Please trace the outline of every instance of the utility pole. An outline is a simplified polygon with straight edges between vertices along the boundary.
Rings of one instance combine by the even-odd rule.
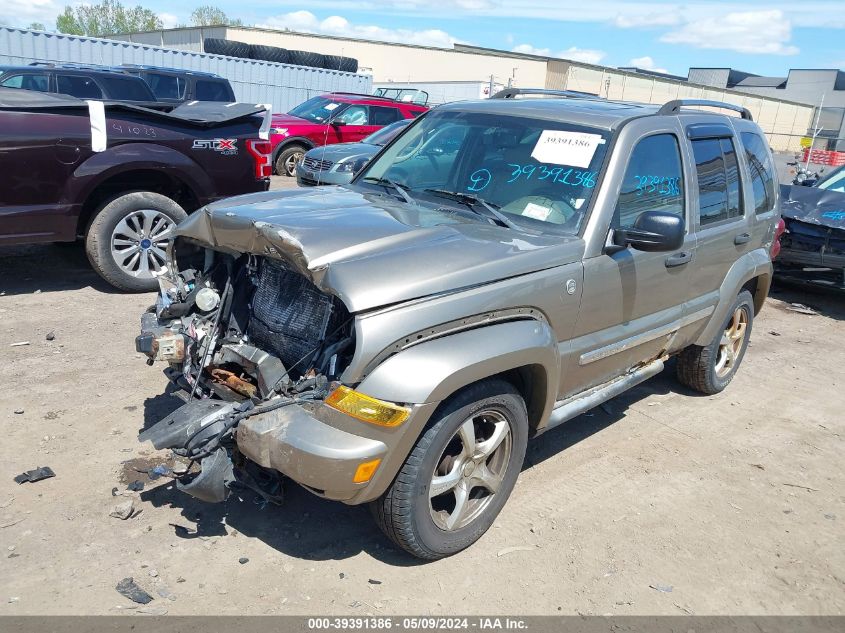
[[[494,93],[494,75],[491,74],[490,76],[488,92],[488,97],[492,97]]]
[[[820,130],[819,125],[819,120],[825,99],[826,93],[823,93],[816,114],[816,119],[813,128],[813,133],[810,148],[808,148],[807,159],[805,165],[805,171],[809,171],[810,158],[814,147],[814,144]]]

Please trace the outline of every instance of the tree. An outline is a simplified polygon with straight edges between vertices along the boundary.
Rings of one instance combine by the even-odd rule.
[[[37,22],[33,22],[27,26],[27,29],[33,30],[46,31],[46,27],[43,23]]]
[[[102,36],[110,34],[117,34],[141,31],[150,31],[163,28],[163,24],[160,18],[151,10],[138,6],[127,8],[118,0],[102,0],[100,4],[90,5],[66,6],[63,12],[57,18],[56,22],[58,31],[62,33],[77,35]]]
[[[223,10],[217,7],[209,5],[204,5],[198,7],[191,12],[191,21],[193,26],[216,26],[220,25],[233,26],[242,26],[242,21],[239,19],[230,19]]]

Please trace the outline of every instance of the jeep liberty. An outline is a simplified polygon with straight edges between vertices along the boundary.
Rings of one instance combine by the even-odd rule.
[[[273,503],[281,500],[283,478],[290,478],[322,498],[371,506],[375,520],[390,539],[415,556],[433,560],[466,549],[487,531],[510,495],[522,465],[528,441],[661,372],[673,355],[681,383],[709,395],[725,390],[739,368],[772,279],[772,251],[778,242],[778,197],[769,145],[747,110],[719,102],[673,101],[662,106],[616,102],[551,91],[508,90],[489,100],[448,104],[426,113],[377,154],[350,185],[248,195],[209,204],[176,227],[156,306],[143,316],[137,350],[169,364],[165,371],[187,403],[139,435],[157,448],[171,448],[189,464],[177,479],[178,488],[206,501],[223,501],[231,491],[250,489]]]

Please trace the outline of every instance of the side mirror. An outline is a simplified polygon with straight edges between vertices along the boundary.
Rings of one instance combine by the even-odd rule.
[[[334,127],[338,127],[346,125],[345,121],[339,119],[335,119],[330,122],[330,124]]]
[[[632,228],[614,230],[613,243],[620,248],[630,247],[637,250],[651,252],[673,251],[682,247],[684,241],[685,225],[683,218],[673,214],[660,211],[646,211],[638,216]]]

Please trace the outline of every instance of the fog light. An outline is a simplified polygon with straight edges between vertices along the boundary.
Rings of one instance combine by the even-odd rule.
[[[196,305],[201,311],[206,312],[213,310],[219,303],[220,297],[216,291],[207,287],[199,290],[195,297],[195,301]]]
[[[362,394],[344,386],[340,386],[326,398],[325,404],[345,414],[365,422],[387,427],[395,427],[403,423],[411,413],[409,409]]]
[[[356,470],[353,479],[353,483],[363,483],[368,482],[372,478],[381,462],[381,458],[379,458],[360,464]]]

